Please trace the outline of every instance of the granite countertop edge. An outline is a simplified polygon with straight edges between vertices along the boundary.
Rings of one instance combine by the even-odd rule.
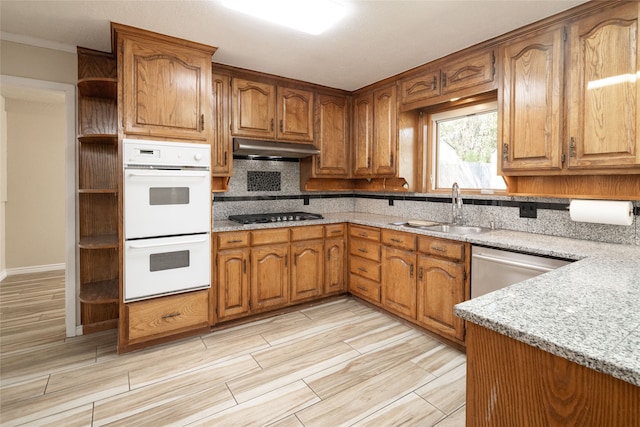
[[[398,224],[407,222],[407,218],[366,213],[345,212],[324,214],[324,219],[308,221],[243,225],[226,220],[214,220],[213,232],[237,231],[326,224],[345,222],[467,242],[478,245],[578,261],[543,275],[460,304],[455,307],[455,314],[466,320],[571,361],[630,383],[640,386],[640,284],[635,284],[634,277],[640,277],[640,246],[605,243],[507,230],[495,230],[473,235],[456,235],[406,227]],[[584,307],[576,306],[575,291],[585,295]],[[590,342],[588,337],[597,337],[599,332],[603,338]],[[604,304],[599,304],[600,293],[606,295]],[[616,316],[611,315],[612,308],[616,310]],[[586,339],[580,339],[581,334],[586,334]],[[567,307],[574,311],[568,314]],[[589,316],[584,318],[567,316]]]

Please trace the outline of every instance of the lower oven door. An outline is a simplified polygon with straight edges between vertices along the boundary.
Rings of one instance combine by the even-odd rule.
[[[210,256],[211,252],[210,233],[192,235],[132,240],[124,241],[124,298],[126,302],[210,287],[211,279]]]
[[[206,232],[211,229],[210,215],[211,207],[210,174],[208,170],[168,170],[125,168],[124,173],[124,229],[125,239],[141,238]]]

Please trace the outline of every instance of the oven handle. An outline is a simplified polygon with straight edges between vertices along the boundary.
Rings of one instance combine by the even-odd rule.
[[[198,243],[203,243],[207,241],[206,237],[205,239],[196,240],[190,241],[184,241],[167,243],[149,244],[144,245],[136,244],[129,244],[129,247],[133,249],[141,249],[146,248],[161,247],[175,245],[191,244]]]
[[[189,171],[183,170],[178,172],[168,173],[158,173],[158,171],[146,171],[137,169],[134,171],[127,171],[127,176],[148,177],[173,177],[177,178],[196,177],[209,177],[209,172],[193,171]]]

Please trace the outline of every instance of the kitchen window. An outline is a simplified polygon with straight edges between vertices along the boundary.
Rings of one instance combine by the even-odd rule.
[[[428,114],[426,122],[429,134],[429,141],[431,158],[430,179],[430,187],[432,191],[449,190],[456,181],[461,189],[484,193],[504,192],[507,188],[504,180],[497,172],[497,127],[498,123],[497,102],[492,101]]]

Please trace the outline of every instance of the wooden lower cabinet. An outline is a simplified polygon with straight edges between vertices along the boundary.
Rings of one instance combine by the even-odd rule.
[[[425,255],[418,255],[417,292],[417,319],[419,323],[427,328],[444,336],[461,341],[464,341],[464,321],[453,313],[453,306],[465,300],[465,265],[454,261],[441,259]]]
[[[251,288],[251,294],[250,299],[252,311],[262,311],[268,309],[283,307],[289,303],[289,244],[283,243],[278,244],[251,248],[251,274],[250,278]]]
[[[469,322],[467,343],[466,410],[466,426],[638,426],[640,421],[640,387],[578,364],[475,324]]]
[[[322,239],[309,241],[291,242],[291,256],[292,260],[291,275],[291,302],[295,302],[319,296],[323,293],[323,287],[324,283],[323,276],[324,264],[323,243]]]
[[[415,272],[416,256],[415,252],[388,247],[384,246],[382,250],[382,260],[381,264],[382,274],[382,305],[391,311],[404,316],[414,319],[416,318],[416,281]]]
[[[248,264],[249,260],[249,248],[240,248],[217,252],[216,263],[217,305],[217,316],[219,320],[225,320],[249,314],[249,268]]]
[[[346,278],[345,241],[344,237],[333,237],[325,240],[324,251],[325,255],[324,266],[324,293],[329,294],[340,293],[346,291]]]
[[[127,345],[133,345],[172,336],[179,336],[200,333],[203,328],[209,328],[209,290],[198,291],[157,298],[126,304],[127,330]]]

